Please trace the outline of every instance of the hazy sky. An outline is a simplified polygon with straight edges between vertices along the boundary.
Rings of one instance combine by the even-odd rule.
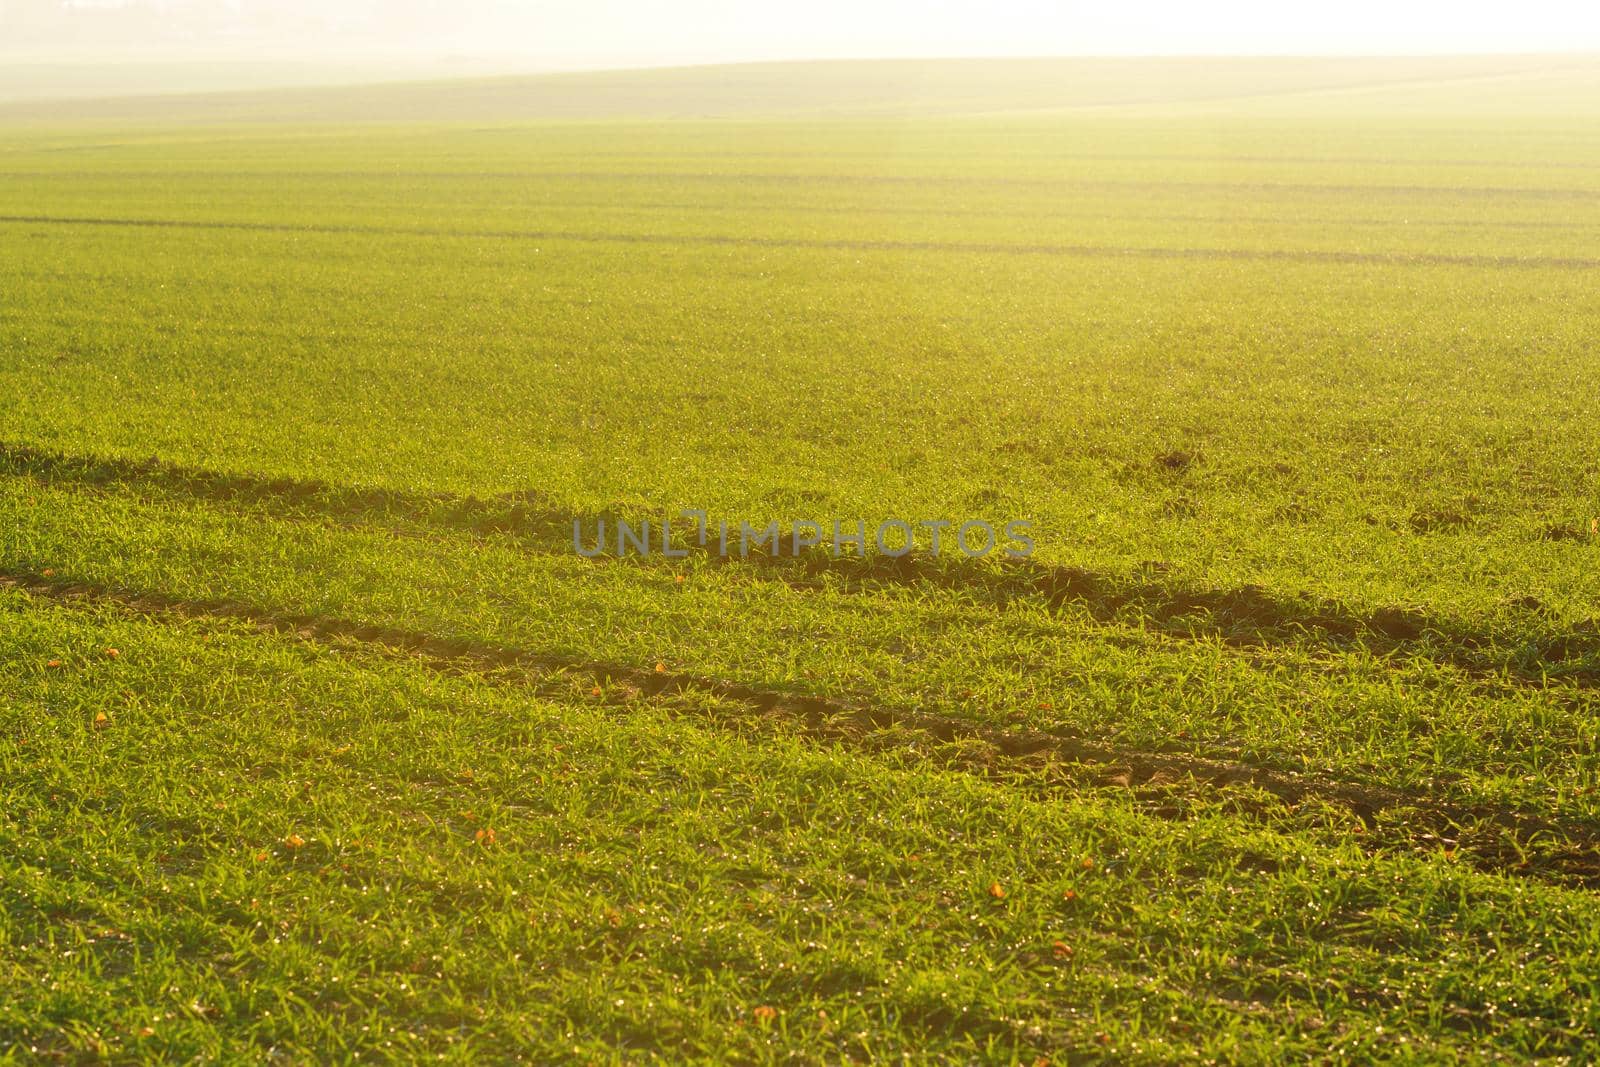
[[[0,44],[12,50],[148,57],[153,49],[203,56],[315,54],[410,53],[422,58],[467,54],[526,57],[535,66],[634,65],[814,57],[1228,53],[1408,53],[1600,50],[1600,2],[1565,0],[1357,0],[1312,4],[1283,0],[979,0],[810,0],[780,4],[723,0],[223,0],[0,0]]]

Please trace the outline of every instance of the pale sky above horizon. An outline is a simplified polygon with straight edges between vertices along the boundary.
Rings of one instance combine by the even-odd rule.
[[[586,0],[560,3],[518,0],[0,0],[0,30],[10,49],[49,55],[82,51],[137,60],[155,49],[202,58],[258,53],[272,58],[383,55],[430,59],[466,54],[498,55],[549,66],[618,66],[836,57],[1189,54],[1429,54],[1471,52],[1600,51],[1600,4],[1558,0],[1423,2],[1416,0],[1350,0],[1334,5],[1299,5],[1276,0],[1127,0],[1119,3],[1030,0],[823,0],[783,5],[715,0]]]

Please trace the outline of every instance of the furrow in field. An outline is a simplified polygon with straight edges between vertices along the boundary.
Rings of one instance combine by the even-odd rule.
[[[534,180],[564,180],[665,181],[829,185],[1030,188],[1047,190],[1168,191],[1183,194],[1327,194],[1337,196],[1456,196],[1482,198],[1573,199],[1600,199],[1600,188],[1577,186],[1514,186],[1426,184],[1366,184],[1272,181],[1195,181],[1128,178],[1105,178],[998,175],[899,175],[834,172],[690,171],[579,171],[512,172],[486,175]]]
[[[936,712],[883,706],[870,701],[798,695],[718,678],[574,658],[337,618],[280,613],[241,602],[188,600],[153,591],[131,591],[19,571],[0,572],[0,588],[65,602],[108,606],[135,614],[207,621],[229,621],[346,650],[401,656],[440,672],[507,676],[520,685],[571,697],[573,678],[627,698],[711,697],[742,709],[732,722],[702,708],[694,713],[734,728],[777,729],[820,742],[915,758],[1021,787],[1061,791],[1108,784],[1136,790],[1162,818],[1184,818],[1184,805],[1171,802],[1204,790],[1218,793],[1249,814],[1269,819],[1298,817],[1303,810],[1333,809],[1368,848],[1452,853],[1488,872],[1600,889],[1600,830],[1583,822],[1479,804],[1453,803],[1423,794],[1172,751],[1144,750],[1109,744],[1065,731],[999,730]]]
[[[923,554],[835,558],[814,548],[793,552],[794,534],[784,527],[774,552],[754,551],[742,562],[769,569],[795,583],[836,579],[848,590],[862,583],[907,586],[923,585],[981,595],[996,604],[1030,598],[1056,609],[1075,608],[1101,624],[1137,625],[1179,639],[1219,639],[1236,647],[1258,647],[1311,639],[1339,648],[1360,648],[1377,655],[1419,658],[1475,676],[1525,686],[1600,687],[1600,625],[1500,632],[1478,622],[1394,606],[1363,609],[1329,599],[1278,593],[1255,585],[1232,588],[1191,587],[1155,578],[1116,575],[1032,560],[976,561]],[[581,513],[561,508],[535,491],[481,499],[470,495],[337,486],[312,479],[272,478],[186,467],[151,458],[143,461],[63,454],[24,445],[0,443],[0,472],[66,485],[142,488],[227,506],[269,506],[278,519],[309,515],[338,522],[385,526],[403,522],[455,533],[508,535],[544,551],[570,551],[574,521],[592,538],[597,521],[616,519],[611,512]],[[702,548],[689,538],[684,547],[704,552],[713,562],[733,562],[709,543]]]
[[[146,170],[125,171],[132,176],[225,177],[243,173],[274,179],[452,180],[471,181],[485,180],[654,183],[661,182],[822,186],[828,185],[951,188],[992,187],[1002,189],[1076,190],[1114,192],[1165,191],[1180,194],[1297,194],[1369,197],[1379,196],[1406,197],[1424,196],[1553,200],[1600,200],[1600,187],[1431,184],[1338,183],[1246,180],[1235,181],[982,174],[880,174],[843,172],[660,170],[500,170],[283,171],[279,170],[233,171],[198,170],[181,172]],[[1547,163],[1501,164],[1545,168]],[[94,174],[115,176],[125,172],[95,170]],[[1600,165],[1574,164],[1585,169],[1600,169]],[[16,174],[37,176],[37,171]],[[1432,166],[1432,161],[1412,165]]]
[[[1464,168],[1475,169],[1600,170],[1600,163],[1575,160],[1452,157],[1446,158],[1338,155],[1334,156],[1159,152],[1039,152],[1026,155],[1027,162],[1092,163],[1141,163],[1246,164],[1311,166]],[[165,177],[199,178],[264,176],[273,178],[460,179],[538,178],[562,173],[549,170],[521,169],[462,170],[422,169],[346,170],[336,169],[231,169],[187,167],[159,169]],[[819,158],[817,153],[797,151],[719,151],[676,148],[668,156],[675,161],[703,160],[815,164]],[[594,151],[565,155],[553,152],[540,155],[545,162],[577,163],[610,160],[628,161],[642,158],[636,150]],[[834,176],[927,181],[986,180],[986,175],[890,176],[840,174]],[[826,154],[828,161],[847,164],[852,161],[882,162],[883,153],[868,151],[846,152],[835,149]],[[155,170],[126,167],[96,167],[96,176],[121,177],[150,176]],[[0,170],[0,177],[38,175],[39,170]],[[1051,181],[1046,178],[992,176],[994,181]],[[759,172],[766,177],[806,177],[805,173],[793,174]],[[79,145],[41,151],[79,151]],[[718,176],[705,171],[675,176]],[[604,172],[584,171],[583,176],[607,176]]]
[[[210,230],[281,233],[352,234],[438,238],[567,241],[585,243],[682,246],[773,248],[874,252],[936,252],[954,254],[1019,255],[1135,259],[1168,259],[1210,261],[1287,261],[1336,264],[1449,265],[1489,268],[1543,268],[1585,270],[1600,268],[1600,258],[1564,256],[1500,256],[1469,254],[1361,252],[1356,251],[1226,248],[1138,247],[1067,244],[1039,244],[810,238],[704,234],[654,234],[544,230],[485,230],[320,223],[286,224],[243,221],[28,215],[0,215],[3,224]]]
[[[1231,200],[1216,210],[1181,212],[1134,211],[1118,205],[1117,220],[1128,223],[1198,224],[1215,226],[1260,223],[1303,229],[1334,226],[1383,227],[1403,226],[1407,230],[1431,229],[1488,230],[1546,230],[1567,231],[1596,228],[1600,223],[1574,219],[1523,218],[1503,219],[1453,214],[1401,220],[1394,217],[1293,213],[1292,217],[1270,213],[1270,208],[1247,215]],[[1063,209],[1058,206],[998,209],[940,202],[926,204],[870,202],[804,203],[791,200],[780,204],[785,215],[820,215],[854,219],[866,216],[923,219],[1026,220],[1035,224],[1041,220],[1103,222],[1108,210],[1102,205]],[[564,210],[733,214],[778,209],[777,203],[753,199],[742,202],[718,195],[703,200],[662,200],[578,199],[564,196],[548,205]],[[250,171],[243,176],[279,183],[279,175]],[[37,174],[0,171],[0,179],[42,177]],[[130,172],[130,176],[150,176],[144,172]]]

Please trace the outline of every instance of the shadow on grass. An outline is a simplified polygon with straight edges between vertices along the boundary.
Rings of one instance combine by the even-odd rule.
[[[1600,890],[1600,830],[1587,822],[1479,803],[1449,801],[1432,792],[1403,789],[1210,757],[1179,749],[1137,749],[1086,737],[1070,729],[1031,730],[1001,729],[932,709],[887,707],[868,698],[800,694],[718,678],[565,656],[345,619],[280,612],[237,601],[188,600],[157,591],[123,590],[62,577],[0,571],[0,586],[51,600],[108,606],[134,615],[243,623],[260,632],[316,642],[338,652],[388,656],[444,674],[504,680],[557,699],[571,699],[573,678],[595,683],[600,698],[613,703],[684,696],[688,714],[721,728],[766,730],[900,759],[908,758],[1025,789],[1072,792],[1094,785],[1133,790],[1155,818],[1183,819],[1197,790],[1223,800],[1232,811],[1256,817],[1298,817],[1302,809],[1333,808],[1358,825],[1362,846],[1370,851],[1449,852],[1488,872]],[[736,707],[731,719],[702,705],[707,695]]]
[[[1019,600],[1085,613],[1098,623],[1133,625],[1174,637],[1208,639],[1245,647],[1310,641],[1337,648],[1359,648],[1379,656],[1415,657],[1472,673],[1539,687],[1553,682],[1591,689],[1600,683],[1600,623],[1592,619],[1564,631],[1541,625],[1538,611],[1523,611],[1529,625],[1512,630],[1392,605],[1364,611],[1331,599],[1276,593],[1254,584],[1221,589],[1187,585],[1149,574],[1115,575],[1028,559],[977,559],[921,553],[833,557],[825,548],[794,548],[792,529],[781,528],[776,551],[756,550],[744,559],[687,541],[687,547],[720,565],[744,564],[775,572],[792,583],[833,583],[847,591],[876,586],[924,586],[960,592],[998,607]],[[616,522],[616,511],[574,512],[533,491],[492,497],[341,486],[313,479],[274,478],[193,468],[162,461],[67,455],[27,446],[0,444],[0,472],[68,486],[125,488],[225,506],[262,508],[280,519],[310,518],[381,527],[408,524],[453,534],[502,535],[544,552],[571,552],[575,521],[587,534],[601,521]]]

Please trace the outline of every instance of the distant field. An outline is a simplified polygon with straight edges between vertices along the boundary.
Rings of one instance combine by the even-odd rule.
[[[51,58],[5,50],[14,43],[0,38],[0,101],[17,109],[52,108],[61,100],[93,101],[103,108],[114,98],[142,95],[164,97],[168,107],[181,95],[281,89],[295,86],[325,88],[336,85],[484,75],[483,65],[449,61],[431,62],[352,58],[276,60],[245,54],[200,60],[153,56],[129,61],[125,51],[99,58]]]
[[[1511,59],[803,65],[0,107],[0,906],[0,1056],[56,1058],[759,1060],[1594,1060],[1600,1053],[1600,421],[1600,61]],[[1032,520],[1031,560],[796,556],[582,559],[571,528],[688,510],[732,521]]]

